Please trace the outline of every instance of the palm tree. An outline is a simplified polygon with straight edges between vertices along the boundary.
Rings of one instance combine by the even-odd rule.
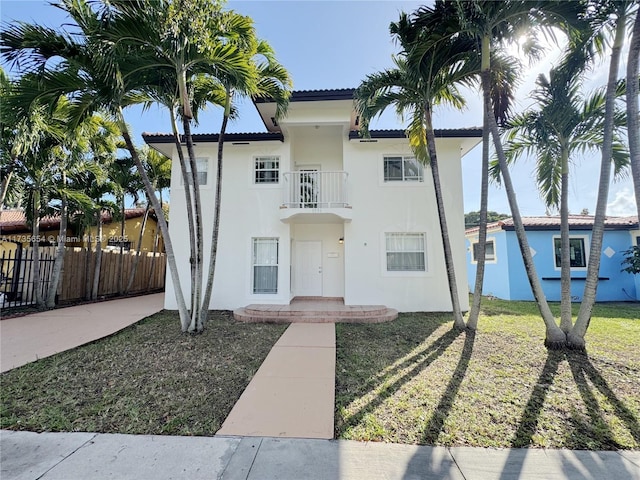
[[[229,75],[221,78],[225,94],[223,118],[218,141],[214,216],[207,282],[203,298],[200,323],[204,324],[208,314],[214,279],[219,235],[222,192],[223,157],[224,137],[227,125],[232,113],[233,98],[239,96],[250,96],[254,98],[270,98],[276,102],[276,119],[281,118],[286,111],[292,83],[288,73],[277,61],[273,49],[264,41],[257,41],[254,31],[244,42],[238,44],[252,67],[252,77],[248,78]],[[239,17],[234,20],[246,26],[252,22],[246,17]]]
[[[568,29],[569,24],[577,18],[582,6],[576,2],[566,2],[508,1],[498,2],[476,0],[472,1],[454,0],[453,4],[458,27],[454,30],[455,34],[469,37],[474,43],[473,50],[480,60],[480,76],[484,108],[484,117],[493,140],[500,167],[501,177],[510,206],[515,229],[527,276],[546,328],[545,344],[550,348],[559,348],[565,345],[566,334],[559,328],[549,307],[539,281],[522,221],[504,150],[501,142],[499,128],[497,123],[491,96],[492,86],[492,60],[502,44],[514,41],[524,34],[529,34],[531,40],[535,40],[532,28],[540,26],[561,26]],[[435,29],[442,20],[419,12],[417,21],[425,27]],[[526,50],[534,58],[542,53],[535,41],[528,41]]]
[[[130,67],[138,51],[122,42],[117,43],[118,49],[114,50],[109,38],[118,37],[112,31],[116,5],[122,2],[105,2],[98,11],[92,10],[86,0],[64,0],[60,6],[76,22],[80,31],[73,36],[52,29],[21,23],[13,24],[0,33],[0,44],[4,58],[22,68],[38,73],[38,80],[29,86],[23,86],[23,92],[45,101],[66,94],[73,95],[73,103],[77,108],[78,116],[86,115],[103,107],[114,115],[127,147],[144,182],[147,199],[153,206],[163,236],[169,269],[174,286],[182,328],[186,330],[190,323],[188,310],[184,300],[172,244],[164,214],[132,141],[123,111],[130,103],[131,93],[142,87],[139,82],[141,76],[123,74],[123,66]],[[141,12],[159,5],[139,4]],[[49,62],[49,58],[62,58],[65,62]],[[154,28],[158,26],[139,23],[138,27]]]
[[[470,74],[475,68],[467,57],[469,46],[466,39],[442,36],[441,30],[427,30],[413,24],[406,14],[401,14],[399,21],[391,25],[391,31],[399,41],[403,49],[399,56],[394,57],[395,68],[367,76],[355,92],[355,107],[361,121],[361,131],[367,136],[370,121],[389,107],[393,105],[400,116],[406,114],[411,118],[407,133],[413,152],[419,161],[430,166],[439,220],[455,328],[464,329],[465,325],[461,312],[454,265],[449,236],[444,202],[440,180],[432,114],[434,106],[447,103],[459,108],[465,103],[457,90],[457,85],[470,82]],[[424,12],[431,12],[427,7],[423,7]]]
[[[628,55],[626,81],[627,87],[626,97],[628,129],[628,139],[631,162],[631,166],[637,209],[637,214],[640,219],[640,131],[638,99],[639,94],[638,89],[640,46],[640,8],[636,12],[635,21],[633,27],[631,41]]]
[[[613,31],[613,37],[605,97],[605,113],[603,129],[602,158],[596,207],[583,297],[577,319],[571,331],[567,336],[567,343],[570,348],[585,349],[585,336],[591,318],[591,314],[596,298],[606,211],[611,174],[611,163],[613,155],[617,80],[622,48],[624,44],[627,18],[633,10],[638,8],[637,2],[629,0],[604,2],[594,12],[593,24],[596,35],[606,31]]]
[[[581,89],[584,64],[580,61],[575,62],[576,56],[570,54],[560,66],[551,70],[549,79],[543,74],[539,75],[532,97],[536,102],[533,108],[510,119],[506,124],[508,141],[506,151],[507,158],[512,161],[523,154],[535,154],[537,177],[540,192],[548,208],[559,209],[561,220],[561,318],[560,327],[567,335],[573,326],[571,304],[571,275],[569,233],[569,207],[568,202],[569,180],[569,165],[576,155],[601,147],[605,100],[603,91],[597,91],[587,98],[582,97]],[[628,160],[626,149],[618,136],[615,144],[613,160],[618,173],[626,167]],[[624,121],[624,115],[617,115],[618,124]]]
[[[156,190],[162,191],[170,186],[171,169],[171,159],[154,150],[145,147],[141,153],[141,157],[143,157],[148,176]],[[151,211],[151,206],[148,202],[145,208],[145,212],[138,240],[136,252],[125,291],[127,294],[132,288],[141,255],[142,243],[147,223],[148,217]]]

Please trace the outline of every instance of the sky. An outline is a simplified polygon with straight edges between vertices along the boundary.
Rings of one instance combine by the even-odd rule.
[[[255,1],[229,0],[226,7],[253,18],[258,35],[269,42],[276,52],[278,60],[286,67],[292,76],[295,90],[346,88],[354,88],[368,75],[392,66],[391,55],[399,51],[389,33],[389,23],[398,19],[400,11],[411,12],[424,3],[412,1],[270,0]],[[594,214],[600,163],[600,154],[591,154],[575,158],[570,175],[570,213],[579,213],[585,208]],[[64,13],[42,0],[0,0],[0,18],[3,25],[14,20],[57,27],[67,22]],[[511,171],[522,215],[545,215],[545,207],[536,188],[533,160],[522,159]],[[443,106],[435,111],[434,124],[435,128],[461,128],[482,126],[481,96],[479,92],[466,90],[467,107],[462,111]],[[481,148],[478,146],[463,158],[463,191],[465,212],[479,210]],[[128,110],[125,115],[133,130],[136,143],[142,145],[142,132],[170,132],[169,118],[165,111],[154,107],[144,113],[139,107]],[[516,109],[522,110],[533,104],[529,96],[538,73],[546,73],[558,58],[557,52],[550,47],[544,59],[523,72],[516,98]],[[635,215],[635,204],[632,182],[629,174],[627,178],[611,184],[607,211],[608,215]],[[228,132],[261,132],[265,128],[250,100],[240,104],[239,119],[229,124]],[[196,133],[216,133],[219,129],[221,112],[213,108],[201,116],[199,125],[192,130]],[[502,187],[491,185],[489,196],[489,209],[502,213],[511,213]],[[585,88],[593,88],[606,84],[608,63],[604,62],[593,69],[585,84]],[[372,124],[372,128],[406,128],[391,112]],[[624,74],[626,63],[626,49],[620,72]],[[3,63],[3,68],[10,72],[10,66]]]

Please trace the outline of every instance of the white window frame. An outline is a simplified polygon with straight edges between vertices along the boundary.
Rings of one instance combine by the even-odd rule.
[[[429,268],[428,259],[427,236],[426,232],[399,232],[384,232],[382,237],[383,239],[383,246],[382,250],[384,259],[383,264],[383,271],[385,275],[402,276],[422,276],[429,272]],[[424,268],[422,269],[407,270],[389,269],[388,257],[390,253],[422,253],[424,262]],[[389,251],[387,247],[387,241],[390,235],[399,236],[420,236],[422,239],[422,250],[402,251]]]
[[[582,243],[584,254],[585,267],[572,266],[570,271],[586,271],[588,266],[589,257],[590,251],[590,243],[588,235],[570,235],[569,237],[570,241],[576,239],[582,240]],[[552,241],[552,260],[554,267],[556,271],[561,271],[561,266],[556,263],[556,246],[555,248],[556,239],[560,244],[561,240],[561,235],[553,235]]]
[[[382,171],[382,182],[386,185],[415,185],[424,183],[424,166],[413,155],[395,154],[383,154]],[[396,160],[400,159],[402,162],[402,179],[389,179],[386,175],[386,166],[387,160]],[[419,168],[419,176],[407,176],[405,170],[405,163],[413,160]]]
[[[487,237],[486,244],[493,243],[493,257],[488,257],[485,250],[485,264],[493,264],[497,263],[496,242],[495,238],[491,237]],[[477,260],[475,250],[475,246],[479,244],[479,240],[474,240],[476,241],[471,241],[471,264],[477,264]]]
[[[198,171],[197,173],[199,177],[204,174],[205,176],[205,182],[201,182],[199,178],[199,186],[203,187],[209,186],[209,157],[196,157],[196,167]],[[189,159],[185,158],[186,163],[186,167],[188,178],[189,184],[191,184],[191,168]],[[180,185],[184,187],[184,180],[182,174],[181,168],[179,166],[178,170],[178,174],[180,178]],[[201,168],[204,166],[206,168]]]
[[[281,183],[282,169],[281,170],[282,163],[280,157],[276,155],[263,155],[259,156],[255,156],[253,159],[252,170],[252,183],[257,186],[269,186],[278,185]],[[277,181],[261,182],[257,181],[257,172],[266,172],[269,171],[277,171]],[[259,169],[258,166],[259,162],[263,162],[268,161],[277,162],[277,169]]]
[[[250,287],[252,295],[277,295],[279,292],[279,276],[280,270],[279,266],[280,256],[280,243],[278,237],[252,237],[251,242],[251,282]],[[276,267],[276,286],[275,291],[271,292],[256,291],[255,278],[255,268],[260,266]],[[275,242],[276,248],[276,261],[275,265],[271,263],[267,264],[260,264],[256,263],[255,253],[256,245],[260,240],[264,242],[269,241]]]

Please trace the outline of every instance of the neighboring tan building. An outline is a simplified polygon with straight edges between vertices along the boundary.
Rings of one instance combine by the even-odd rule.
[[[371,139],[359,138],[358,120],[353,108],[353,89],[293,92],[286,119],[275,120],[275,103],[257,100],[256,107],[268,131],[263,133],[234,133],[225,135],[224,164],[219,246],[211,309],[234,309],[250,304],[288,304],[295,297],[340,297],[346,305],[386,305],[400,311],[452,311],[431,173],[414,159],[404,130],[371,131]],[[459,277],[459,294],[463,309],[468,309],[468,291],[464,281],[466,274],[461,158],[481,141],[481,129],[436,130],[440,169],[455,264]],[[189,251],[186,208],[177,154],[172,134],[142,134],[149,146],[174,159],[172,171],[172,218],[170,229],[184,294],[189,297]],[[208,266],[215,197],[215,171],[218,135],[194,135],[204,214],[204,266]],[[171,277],[167,275],[165,308],[177,309]]]
[[[15,250],[17,245],[28,246],[32,243],[32,234],[23,211],[16,209],[0,210],[0,253],[5,250]],[[126,250],[136,250],[142,225],[145,209],[141,208],[125,209],[125,237],[122,241]],[[48,216],[40,220],[40,246],[56,245],[59,236],[60,220],[59,216]],[[120,221],[113,219],[111,214],[103,211],[103,248],[119,248],[120,234]],[[79,235],[73,231],[73,225],[68,226],[66,246],[71,247],[84,247],[90,238],[93,249],[95,248],[97,227],[92,227],[83,234]],[[155,215],[149,214],[142,241],[142,251],[152,252],[155,238],[158,227]],[[164,251],[161,235],[158,240],[158,252]]]

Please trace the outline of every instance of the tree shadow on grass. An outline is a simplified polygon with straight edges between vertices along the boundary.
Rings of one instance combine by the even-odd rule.
[[[587,380],[587,377],[613,406],[616,416],[625,423],[635,440],[639,442],[640,432],[638,421],[633,414],[615,394],[611,389],[606,381],[592,364],[587,356],[579,352],[549,351],[546,361],[521,417],[518,428],[513,437],[511,445],[514,449],[529,447],[537,430],[539,419],[543,409],[547,395],[554,382],[560,363],[565,360],[567,361],[592,423],[589,433],[584,431],[584,425],[574,422],[575,427],[571,435],[597,435],[598,440],[594,445],[595,449],[601,450],[607,447],[614,449],[620,447],[613,439],[613,435],[602,414],[602,410]],[[520,478],[524,464],[524,457],[516,450],[511,450],[505,464],[508,468],[503,469],[500,480]],[[611,461],[616,463],[616,468],[626,470],[623,460],[620,456],[613,456]],[[574,472],[575,466],[570,462],[563,462],[563,468],[568,472],[567,468]],[[586,462],[587,457],[576,457],[578,462]]]
[[[631,410],[620,400],[604,378],[592,363],[588,356],[574,352],[568,352],[566,356],[574,379],[587,410],[590,420],[590,425],[576,425],[584,432],[575,433],[585,433],[588,437],[594,434],[602,437],[607,441],[598,449],[617,449],[622,446],[614,438],[603,415],[604,410],[601,406],[592,389],[591,385],[603,395],[613,408],[613,412],[626,427],[635,441],[640,444],[640,423]]]
[[[458,363],[437,406],[432,415],[423,432],[421,444],[434,444],[437,440],[443,428],[446,419],[453,405],[469,365],[473,350],[475,339],[475,332],[467,330],[464,345]]]
[[[452,329],[442,335],[424,349],[410,355],[410,357],[402,360],[399,364],[393,364],[385,377],[394,374],[404,367],[409,369],[390,384],[386,386],[379,392],[355,411],[345,422],[339,425],[336,421],[336,435],[338,437],[350,428],[357,426],[362,422],[365,416],[373,411],[389,397],[399,390],[402,386],[409,382],[440,357],[461,333],[460,331]],[[377,385],[373,385],[365,394],[372,392],[381,387],[385,381],[383,377],[378,379]],[[353,395],[353,399],[357,398],[360,395]],[[343,405],[349,405],[343,401]],[[423,357],[418,360],[417,357]]]

